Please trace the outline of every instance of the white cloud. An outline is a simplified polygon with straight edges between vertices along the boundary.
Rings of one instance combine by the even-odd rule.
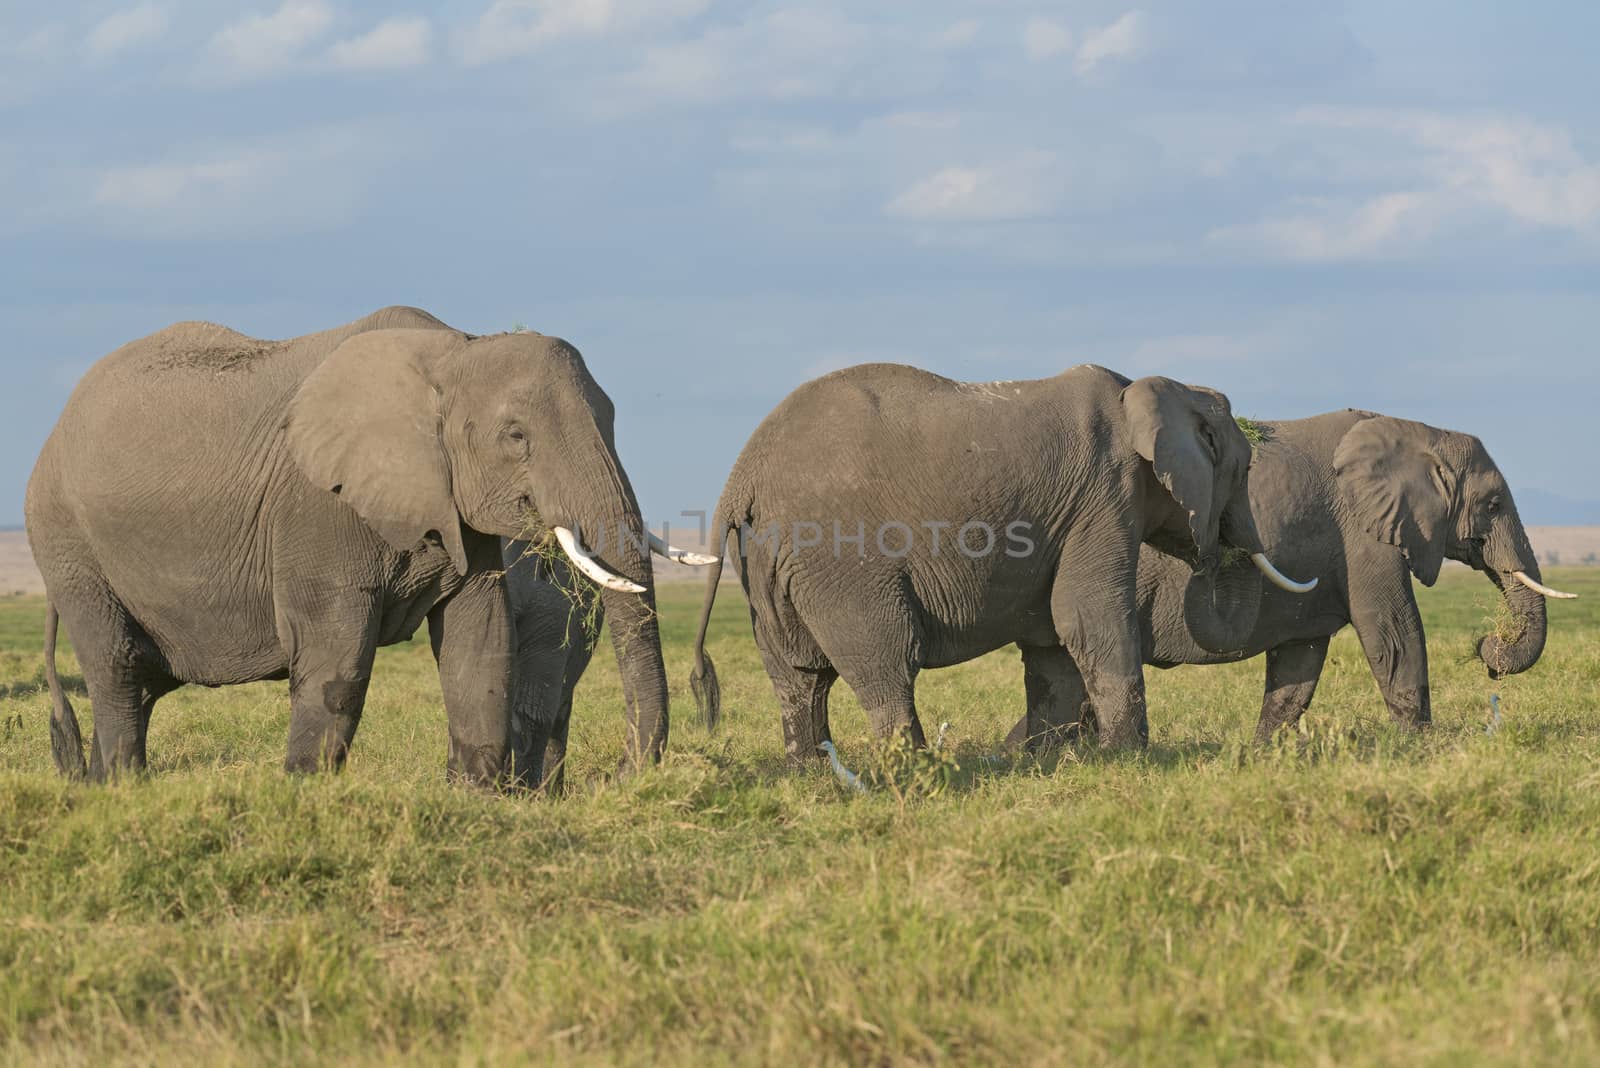
[[[1518,221],[1556,228],[1584,229],[1600,225],[1600,166],[1578,152],[1567,129],[1509,117],[1462,117],[1420,112],[1352,111],[1312,111],[1297,116],[1299,123],[1352,130],[1376,130],[1400,136],[1428,154],[1415,162],[1421,172],[1433,177],[1438,195],[1468,200],[1502,211]]]
[[[1289,128],[1314,127],[1320,161],[1319,184],[1341,183],[1355,190],[1342,196],[1292,199],[1260,221],[1217,229],[1210,236],[1212,241],[1296,260],[1330,261],[1414,255],[1436,239],[1483,229],[1494,221],[1600,237],[1600,165],[1581,154],[1566,129],[1505,116],[1457,116],[1426,112],[1370,110],[1305,111],[1293,117]]]
[[[711,0],[495,0],[457,40],[457,50],[462,60],[470,64],[490,63],[533,54],[558,40],[575,37],[593,37],[669,25],[698,16],[708,9]]]
[[[1316,199],[1304,200],[1296,211],[1249,224],[1220,228],[1208,235],[1213,242],[1277,254],[1296,261],[1324,262],[1377,257],[1428,235],[1436,226],[1429,195],[1415,191],[1388,193],[1357,202]]]
[[[735,25],[714,27],[696,38],[648,48],[642,63],[622,79],[622,89],[637,102],[648,103],[663,99],[706,100],[748,97],[797,98],[821,96],[837,90],[856,67],[867,41],[864,29],[833,14],[816,10],[782,10]]]
[[[1049,59],[1070,51],[1073,41],[1073,35],[1069,29],[1057,22],[1041,18],[1033,18],[1024,27],[1022,35],[1024,49],[1029,59],[1037,61]]]
[[[271,15],[251,15],[229,25],[213,35],[208,47],[214,73],[225,80],[244,80],[265,75],[293,63],[311,43],[321,36],[332,22],[332,10],[319,0],[287,0]]]
[[[112,14],[98,22],[91,30],[86,40],[86,48],[91,58],[104,59],[131,48],[154,41],[166,31],[169,21],[169,14],[164,8],[147,3]]]
[[[1566,130],[1517,118],[1454,116],[1423,112],[1379,111],[1309,111],[1295,117],[1295,125],[1320,127],[1319,144],[1339,168],[1364,184],[1386,187],[1354,199],[1314,201],[1247,226],[1226,228],[1213,236],[1232,241],[1242,239],[1256,247],[1298,259],[1335,260],[1399,253],[1453,226],[1460,228],[1496,216],[1524,225],[1592,233],[1600,230],[1600,166],[1580,154]]]
[[[421,151],[412,133],[366,124],[319,128],[287,136],[219,144],[160,160],[114,165],[101,171],[87,190],[88,219],[97,230],[159,240],[208,240],[327,230],[349,225],[374,184],[403,153]]]
[[[925,177],[894,197],[884,208],[885,215],[895,218],[927,222],[977,223],[1009,221],[1050,216],[1060,204],[1066,178],[1057,158],[1045,153],[1029,153],[1001,163],[975,167],[949,166]]]
[[[975,40],[982,26],[977,20],[968,18],[957,21],[937,33],[933,40],[934,47],[941,50],[952,50],[966,47]]]
[[[94,192],[93,202],[100,207],[138,212],[177,206],[188,197],[237,187],[256,178],[271,161],[271,157],[255,154],[179,164],[138,165],[113,168],[103,174]]]
[[[1138,11],[1129,11],[1109,25],[1087,33],[1077,53],[1076,66],[1079,73],[1085,75],[1091,73],[1103,62],[1110,59],[1124,58],[1137,54],[1145,45],[1144,16]]]
[[[432,47],[432,25],[425,16],[388,18],[364,35],[335,43],[329,51],[329,60],[338,66],[357,70],[398,69],[423,65],[429,61]]]

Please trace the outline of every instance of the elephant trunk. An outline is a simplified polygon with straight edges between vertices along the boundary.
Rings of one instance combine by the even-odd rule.
[[[605,589],[601,594],[624,691],[626,726],[624,769],[634,771],[660,759],[667,740],[669,724],[667,686],[652,584],[643,593],[634,594]]]
[[[1542,653],[1546,641],[1547,623],[1545,597],[1506,573],[1491,570],[1487,573],[1500,591],[1506,611],[1502,619],[1497,619],[1495,631],[1480,639],[1476,653],[1494,679],[1526,671],[1536,663]],[[1536,565],[1530,565],[1531,569],[1518,569],[1537,577]]]
[[[635,495],[617,459],[609,435],[598,433],[582,452],[576,447],[570,451],[585,457],[570,468],[583,473],[581,480],[551,487],[535,499],[542,518],[577,572],[595,583],[612,640],[624,694],[625,732],[623,770],[635,770],[660,759],[666,742],[669,722],[666,678],[656,614],[650,543]]]
[[[1490,677],[1496,679],[1528,670],[1537,662],[1545,645],[1547,626],[1545,597],[1509,575],[1491,571],[1489,577],[1500,590],[1507,617],[1505,623],[1497,622],[1496,630],[1479,640],[1477,654],[1488,670]]]
[[[1241,492],[1222,515],[1219,530],[1223,551],[1201,559],[1185,587],[1184,598],[1185,623],[1195,643],[1211,654],[1232,654],[1241,651],[1257,623],[1261,591],[1259,578],[1249,559],[1263,552],[1262,544],[1247,498]]]
[[[600,531],[593,560],[622,581],[601,584],[599,595],[610,632],[624,693],[625,732],[623,769],[636,770],[659,760],[666,744],[669,722],[667,684],[658,626],[649,540],[632,491],[618,467],[610,490],[620,505]]]
[[[1257,624],[1261,597],[1261,577],[1247,559],[1237,558],[1227,563],[1219,563],[1195,572],[1185,587],[1183,608],[1186,627],[1195,643],[1207,652],[1226,655],[1242,653]]]
[[[1545,595],[1529,586],[1518,576],[1527,576],[1537,582],[1541,577],[1531,544],[1514,510],[1501,511],[1482,549],[1482,567],[1499,590],[1505,610],[1496,620],[1494,631],[1479,640],[1477,653],[1493,679],[1531,669],[1541,655],[1546,641],[1547,623]]]

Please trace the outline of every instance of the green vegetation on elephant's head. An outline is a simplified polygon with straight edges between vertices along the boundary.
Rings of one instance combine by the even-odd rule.
[[[1252,448],[1268,440],[1269,434],[1267,426],[1245,416],[1235,415],[1235,421]]]

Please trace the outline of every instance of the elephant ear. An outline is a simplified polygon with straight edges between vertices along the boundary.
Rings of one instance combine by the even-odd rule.
[[[383,330],[356,335],[338,346],[301,385],[291,402],[285,423],[289,451],[302,474],[317,487],[335,493],[394,549],[411,550],[431,531],[437,534],[459,574],[466,574],[467,562],[453,490],[449,460],[442,441],[443,397],[430,380],[428,369],[461,344],[458,334],[436,330]]]
[[[1215,505],[1215,451],[1202,435],[1209,432],[1196,391],[1174,380],[1160,376],[1138,379],[1123,390],[1121,397],[1134,448],[1141,457],[1151,463],[1157,478],[1184,511],[1202,560],[1210,556],[1217,550],[1219,517]]]
[[[1433,586],[1444,560],[1458,480],[1452,468],[1436,451],[1442,433],[1422,423],[1377,415],[1357,423],[1343,436],[1334,454],[1334,471],[1349,511],[1371,536],[1401,549],[1413,574],[1426,586]]]

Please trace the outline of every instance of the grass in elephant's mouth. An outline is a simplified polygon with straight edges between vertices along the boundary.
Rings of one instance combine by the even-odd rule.
[[[524,544],[523,550],[512,566],[523,563],[538,567],[538,576],[559,590],[569,604],[569,631],[571,620],[576,619],[585,641],[591,647],[599,640],[603,609],[595,583],[572,567],[548,526],[535,509],[530,507],[525,510],[517,540]]]
[[[1153,739],[1145,756],[1105,756],[1087,744],[1047,758],[986,761],[1024,706],[1020,665],[1013,649],[919,679],[919,706],[931,739],[946,720],[945,761],[872,749],[863,712],[846,686],[836,686],[831,728],[846,764],[883,782],[865,794],[842,789],[827,768],[785,771],[775,702],[735,588],[719,598],[709,641],[721,674],[726,724],[714,738],[679,721],[663,768],[620,784],[605,777],[621,757],[621,688],[611,656],[598,657],[577,694],[566,801],[516,800],[448,786],[441,775],[447,735],[427,639],[382,650],[351,764],[341,776],[290,780],[279,771],[288,716],[284,684],[181,690],[164,699],[152,726],[150,779],[101,789],[63,783],[50,767],[47,698],[38,691],[40,600],[0,600],[0,717],[0,801],[0,1045],[15,1062],[580,1061],[590,1063],[1168,1062],[1600,1062],[1600,710],[1600,569],[1561,569],[1550,580],[1585,597],[1552,605],[1546,658],[1529,673],[1489,684],[1480,664],[1434,658],[1434,730],[1410,736],[1390,726],[1359,645],[1348,631],[1335,638],[1306,729],[1259,751],[1247,744],[1261,696],[1262,663],[1147,672]],[[1482,576],[1460,570],[1418,595],[1435,649],[1460,645],[1478,624]],[[661,627],[674,702],[689,707],[685,677],[702,588],[696,583],[660,587]],[[1489,690],[1502,694],[1504,728],[1484,734]]]

